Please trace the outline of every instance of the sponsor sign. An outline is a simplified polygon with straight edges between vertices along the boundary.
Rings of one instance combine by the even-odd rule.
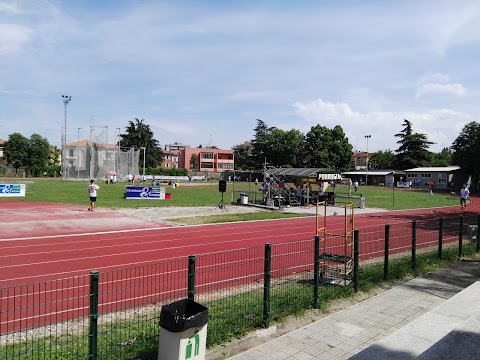
[[[0,184],[0,196],[4,197],[21,196],[25,196],[25,192],[26,186],[25,184]]]
[[[126,191],[126,199],[137,199],[160,200],[165,200],[165,188],[157,187],[153,187],[131,186],[127,186]]]
[[[409,188],[410,186],[410,182],[408,182],[398,181],[397,183],[397,187],[400,188]]]

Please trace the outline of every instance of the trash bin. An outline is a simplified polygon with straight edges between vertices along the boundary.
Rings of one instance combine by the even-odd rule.
[[[240,196],[240,204],[247,205],[248,203],[248,194],[246,193],[241,193]]]
[[[469,225],[468,228],[469,235],[470,241],[470,243],[476,243],[477,239],[477,234],[478,226],[476,225]]]
[[[188,299],[184,299],[163,306],[160,315],[160,322],[159,341],[158,360],[204,360],[206,353],[207,323],[208,321],[208,308],[194,301]]]

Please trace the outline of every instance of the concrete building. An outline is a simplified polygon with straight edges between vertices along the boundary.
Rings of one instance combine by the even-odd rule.
[[[195,169],[200,171],[223,172],[235,169],[234,168],[234,155],[233,150],[225,150],[214,148],[184,148],[179,155],[179,168],[184,168],[189,170],[194,169],[190,163],[193,154],[197,156],[199,169]]]
[[[162,167],[167,168],[179,168],[179,161],[182,150],[186,148],[190,148],[190,146],[186,145],[176,142],[172,144],[165,144],[165,146],[162,155]]]
[[[357,151],[353,153],[352,157],[352,161],[354,165],[354,170],[362,170],[366,169],[367,160],[367,156],[370,159],[372,155],[373,157],[373,153],[369,153],[360,151]]]
[[[435,189],[448,190],[452,188],[461,188],[461,183],[468,181],[468,177],[460,173],[460,166],[448,166],[446,167],[422,167],[405,170],[406,176],[406,181],[412,182],[412,186],[424,187],[429,184],[435,184]]]

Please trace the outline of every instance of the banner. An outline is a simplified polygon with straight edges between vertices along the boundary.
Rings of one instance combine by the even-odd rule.
[[[165,188],[157,187],[153,187],[131,186],[126,186],[126,199],[144,199],[161,200],[165,200]]]
[[[24,184],[0,184],[0,196],[4,197],[21,196],[25,196],[26,185]]]

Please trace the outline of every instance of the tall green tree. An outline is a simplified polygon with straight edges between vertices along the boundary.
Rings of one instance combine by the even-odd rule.
[[[403,170],[416,167],[429,166],[430,155],[428,149],[430,145],[435,143],[430,142],[425,134],[415,133],[413,131],[412,123],[408,120],[404,118],[403,129],[394,136],[401,139],[396,143],[400,145],[396,152],[396,168]]]
[[[251,146],[244,144],[239,144],[235,146],[232,149],[234,153],[235,165],[235,169],[240,170],[249,170],[252,163],[251,158]]]
[[[437,167],[443,167],[448,166],[452,164],[452,154],[449,148],[443,148],[441,152],[437,153],[431,152],[430,154],[431,158],[430,162],[430,166]]]
[[[27,153],[28,155],[28,168],[30,175],[37,177],[41,175],[46,169],[48,165],[50,153],[50,145],[47,139],[38,134],[35,133],[30,136]]]
[[[274,128],[269,135],[270,138],[269,143],[270,147],[267,152],[271,154],[267,161],[275,167],[297,167],[301,166],[302,160],[302,149],[305,136],[299,131],[294,129],[286,131],[280,129]]]
[[[29,166],[29,151],[28,153],[29,145],[29,140],[20,133],[14,133],[10,134],[7,140],[4,145],[4,156],[7,161],[8,165],[12,166],[17,170],[20,168]]]
[[[303,165],[306,167],[314,167],[334,169],[341,171],[345,171],[351,167],[351,161],[353,152],[353,148],[345,135],[341,126],[337,125],[333,129],[329,129],[323,126],[317,125],[312,127],[306,135],[303,150]]]
[[[198,170],[199,168],[199,159],[197,155],[196,154],[192,154],[190,158],[190,168]]]
[[[457,138],[456,138],[451,147],[452,152],[452,159],[453,163],[461,167],[463,172],[469,173],[467,174],[471,176],[471,186],[474,190],[478,190],[478,185],[480,177],[480,124],[474,121],[466,124]]]
[[[254,138],[252,141],[252,152],[251,150],[252,167],[255,169],[259,169],[263,168],[265,160],[270,161],[274,157],[274,153],[271,144],[271,134],[276,128],[272,127],[268,127],[264,121],[260,119],[257,119],[257,125],[254,129],[255,133]]]
[[[121,134],[120,146],[129,148],[133,147],[137,149],[144,147],[146,148],[145,159],[145,166],[155,168],[160,166],[162,162],[162,150],[158,142],[154,137],[149,125],[145,124],[144,119],[140,120],[136,117],[134,120],[129,122],[125,129],[125,134]],[[139,161],[139,166],[142,166],[143,162],[143,156]]]
[[[385,151],[378,151],[371,156],[368,162],[369,166],[369,168],[374,169],[393,169],[395,168],[396,158],[395,154],[389,149]]]

